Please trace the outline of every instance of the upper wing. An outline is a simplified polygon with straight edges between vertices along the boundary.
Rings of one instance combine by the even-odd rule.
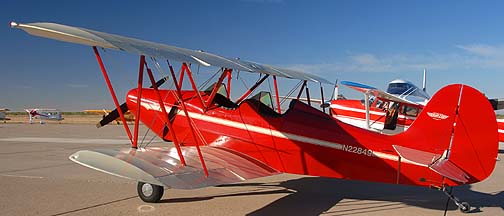
[[[358,83],[347,81],[342,81],[341,84],[358,91],[375,96],[375,97],[387,100],[406,104],[415,105],[419,105],[418,103],[408,100],[405,99],[394,95],[370,86]]]
[[[279,172],[265,164],[243,154],[227,149],[216,147],[206,146],[202,146],[201,151],[209,173],[208,178],[205,174],[202,168],[197,151],[195,147],[182,147],[182,153],[186,161],[187,166],[181,165],[176,149],[173,147],[167,147],[161,148],[157,147],[142,149],[130,149],[132,148],[117,150],[108,149],[92,150],[94,151],[86,150],[79,151],[70,156],[70,160],[90,168],[114,175],[131,179],[138,181],[179,189],[191,189],[232,183],[242,181],[249,179],[278,174]]]
[[[90,30],[83,28],[74,27],[53,23],[39,23],[19,24],[11,21],[11,27],[21,29],[32,35],[73,43],[88,45],[121,50],[132,53],[154,57],[161,59],[166,59],[208,66],[214,66],[227,68],[236,70],[260,73],[295,79],[306,80],[331,84],[331,82],[315,75],[293,70],[280,68],[269,65],[242,60],[235,58],[228,58],[213,54],[201,51],[188,49],[147,41],[111,34]]]

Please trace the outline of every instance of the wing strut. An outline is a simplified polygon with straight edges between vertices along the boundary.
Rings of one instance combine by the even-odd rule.
[[[297,96],[297,100],[299,100],[301,96],[303,91],[307,84],[307,82],[308,81],[304,80],[299,92]]]
[[[151,70],[147,65],[145,61],[145,64],[149,78],[152,84],[152,88],[155,90],[161,110],[163,114],[164,121],[168,127],[169,131],[170,132],[179,157],[182,164],[182,165],[186,166],[186,162],[184,157],[182,153],[180,145],[175,133],[174,129],[170,120],[163,101],[161,96],[159,92],[157,83],[156,83],[153,75]]]
[[[93,47],[95,54],[103,74],[106,82],[111,94],[124,127],[129,139],[130,139],[133,148],[138,148],[138,140],[140,113],[140,108],[141,104],[143,79],[144,68],[146,69],[150,80],[155,91],[157,95],[160,107],[163,113],[164,120],[166,123],[173,138],[173,141],[175,146],[182,165],[186,166],[186,163],[176,136],[174,130],[170,121],[166,110],[158,89],[158,85],[155,81],[151,70],[148,66],[144,55],[140,55],[140,60],[138,82],[137,113],[136,113],[134,129],[134,136],[132,136],[130,129],[127,124],[122,109],[121,109],[106,70],[104,66],[103,62],[97,48]]]
[[[137,111],[135,119],[133,143],[133,147],[137,149],[138,143],[139,122],[141,113],[140,111],[141,105],[142,91],[143,83],[143,79],[144,65],[146,64],[144,55],[141,55],[140,58],[139,70],[138,81],[138,85],[137,89],[138,93],[137,102]]]
[[[274,87],[276,96],[276,100],[278,113],[281,113],[281,105],[279,99],[279,95],[277,81],[275,74],[273,77],[274,83]]]
[[[93,49],[101,70],[110,92],[113,100],[122,122],[129,139],[132,144],[132,147],[134,148],[138,147],[134,144],[131,132],[127,124],[125,119],[124,114],[121,109],[114,90],[111,83],[104,65],[100,55],[96,46],[93,46]]]
[[[369,101],[370,103],[369,99],[370,101],[369,93],[367,92],[363,94],[365,95],[365,100],[366,116],[366,128],[369,129],[370,129],[370,106]]]
[[[323,110],[324,114],[326,111],[325,107],[326,109],[326,107],[322,105],[325,103],[324,94],[323,88],[321,83],[320,82],[320,86],[321,100],[321,106]]]
[[[232,77],[232,73],[230,72],[228,72],[227,75],[227,89],[226,87],[227,93],[226,91],[227,95],[227,98],[230,99],[231,82]]]
[[[269,74],[267,74],[264,76],[249,89],[236,101],[236,104],[239,104],[247,97],[263,82],[269,77]]]
[[[184,76],[184,72],[186,72],[192,87],[198,96],[202,105],[203,105],[205,109],[207,109],[206,104],[205,104],[193,78],[192,73],[190,69],[187,65],[186,63],[182,63],[181,73],[179,75],[179,86],[181,90],[182,88],[183,80]]]
[[[169,63],[169,61],[167,61],[174,84],[176,88],[177,96],[178,101],[179,99],[179,104],[181,105],[188,122],[189,127],[191,131],[193,139],[195,142],[197,151],[201,164],[206,176],[208,177],[209,173],[204,160],[196,134],[195,129],[193,125],[190,117],[188,113],[187,108],[184,101],[182,97],[181,88],[182,87],[178,85],[176,76],[172,66]],[[187,66],[184,62],[182,67]]]
[[[309,107],[310,105],[311,107],[311,101],[310,97],[309,90],[308,86],[306,84],[306,95]]]
[[[309,90],[307,83],[307,80],[304,80],[296,99],[299,100],[300,100],[300,98],[304,90],[306,91],[307,102],[311,107],[311,101],[310,97]],[[323,104],[323,101],[322,102]]]
[[[212,103],[215,96],[222,83],[222,82],[227,75],[228,77],[228,74],[231,74],[231,69],[225,69],[219,78],[218,82],[215,84],[213,88],[209,98],[206,104],[206,108],[204,109],[208,110],[208,109]],[[197,89],[194,90],[197,91]]]

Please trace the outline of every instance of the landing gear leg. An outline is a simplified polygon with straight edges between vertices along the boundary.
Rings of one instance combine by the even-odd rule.
[[[162,197],[164,193],[164,189],[162,186],[150,184],[151,183],[138,182],[137,189],[138,195],[144,202],[151,203],[155,203],[159,202]]]
[[[465,202],[460,202],[460,200],[456,197],[453,195],[451,190],[448,192],[446,188],[447,187],[443,187],[442,191],[458,206],[460,211],[464,213],[469,213],[471,209],[471,207],[469,203]]]

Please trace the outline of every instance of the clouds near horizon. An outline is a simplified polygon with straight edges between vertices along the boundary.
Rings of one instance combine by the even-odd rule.
[[[389,54],[361,53],[353,54],[351,53],[341,58],[328,62],[308,64],[299,64],[287,65],[288,68],[311,72],[321,75],[325,75],[336,72],[362,72],[369,73],[378,72],[382,73],[391,72],[416,72],[427,68],[428,70],[445,71],[477,69],[492,70],[504,70],[504,45],[474,44],[468,44],[464,45],[455,45],[453,51],[449,52],[407,53],[406,52]]]

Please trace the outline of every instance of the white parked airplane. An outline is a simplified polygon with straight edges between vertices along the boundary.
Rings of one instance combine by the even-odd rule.
[[[411,82],[405,80],[397,79],[390,82],[386,91],[362,84],[353,82],[343,81],[340,83],[354,90],[364,93],[365,100],[339,99],[334,99],[330,101],[331,115],[335,118],[346,123],[360,127],[389,134],[396,134],[407,130],[431,98],[426,92],[426,73],[424,69],[423,87],[419,88]],[[494,110],[504,109],[504,100],[500,99],[488,99]],[[504,142],[504,124],[498,123],[499,141]]]
[[[39,118],[40,120],[40,124],[44,124],[43,120],[50,120],[57,121],[61,121],[64,119],[60,111],[56,109],[42,109],[36,108],[34,109],[25,109],[26,112],[28,112],[29,118],[29,123],[32,124],[35,118]]]

